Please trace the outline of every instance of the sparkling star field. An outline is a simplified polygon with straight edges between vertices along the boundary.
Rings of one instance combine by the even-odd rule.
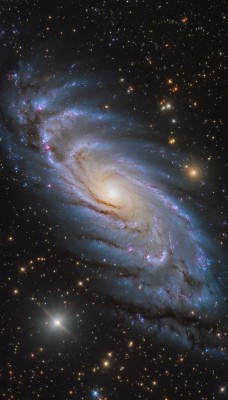
[[[180,2],[136,0],[110,1],[14,1],[2,1],[0,30],[1,54],[0,96],[1,262],[1,348],[0,387],[2,399],[163,400],[191,399],[212,400],[228,398],[228,301],[227,232],[226,59],[226,22],[225,1]]]

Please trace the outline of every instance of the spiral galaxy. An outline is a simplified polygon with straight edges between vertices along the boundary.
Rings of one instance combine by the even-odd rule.
[[[48,69],[40,60],[35,62],[21,63],[8,77],[4,84],[3,121],[4,142],[9,151],[13,165],[21,171],[21,181],[36,186],[37,193],[43,193],[58,214],[62,214],[69,233],[68,247],[78,255],[83,254],[91,263],[97,274],[94,287],[111,299],[112,308],[117,307],[128,323],[161,341],[168,340],[185,347],[205,347],[209,350],[217,349],[220,344],[216,334],[216,322],[220,316],[221,291],[216,277],[217,253],[204,226],[204,216],[198,217],[198,200],[193,195],[192,202],[185,200],[188,189],[184,178],[180,171],[183,155],[171,151],[150,136],[140,124],[122,113],[104,108],[107,83],[74,63],[59,70],[54,65]]]

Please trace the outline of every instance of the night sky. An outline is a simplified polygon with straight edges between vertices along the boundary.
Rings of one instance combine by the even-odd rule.
[[[228,350],[227,195],[227,17],[225,1],[154,1],[145,0],[57,1],[2,0],[0,6],[0,197],[1,313],[0,398],[11,400],[55,399],[114,400],[217,400],[228,398]]]

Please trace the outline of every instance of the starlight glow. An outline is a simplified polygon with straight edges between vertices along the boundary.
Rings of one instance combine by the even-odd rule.
[[[57,320],[54,320],[54,325],[57,326],[61,326],[61,322],[58,318]]]

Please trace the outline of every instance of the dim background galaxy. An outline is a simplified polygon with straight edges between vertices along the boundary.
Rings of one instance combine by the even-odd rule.
[[[227,261],[227,137],[226,74],[227,64],[226,41],[227,18],[224,1],[149,1],[145,0],[101,1],[16,1],[2,1],[0,8],[0,184],[1,312],[1,346],[0,383],[1,399],[30,400],[36,399],[165,400],[215,400],[228,398],[228,284]]]

